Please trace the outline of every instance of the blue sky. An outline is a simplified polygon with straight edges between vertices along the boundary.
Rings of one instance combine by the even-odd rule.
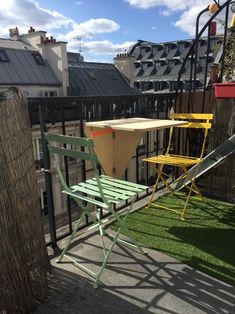
[[[193,38],[195,22],[197,13],[208,5],[209,1],[205,0],[83,0],[79,1],[73,0],[0,0],[1,9],[0,14],[0,37],[8,37],[8,29],[14,27],[18,26],[20,33],[26,33],[29,26],[33,26],[37,30],[43,30],[48,32],[48,35],[52,35],[58,40],[68,41],[68,50],[77,52],[79,49],[79,43],[77,37],[81,37],[82,51],[86,61],[91,61],[112,62],[113,58],[118,50],[127,48],[139,39],[157,42],[162,42],[180,39]]]

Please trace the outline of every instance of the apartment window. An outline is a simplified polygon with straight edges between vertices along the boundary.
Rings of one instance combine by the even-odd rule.
[[[0,50],[0,62],[9,62],[9,60],[5,51],[4,50]]]
[[[143,70],[146,71],[147,67],[147,63],[143,63],[142,66]]]
[[[171,81],[169,85],[169,90],[172,91],[176,90],[177,86],[177,81]]]
[[[155,81],[154,88],[155,91],[160,91],[162,88],[162,82],[161,81],[157,81],[156,83]]]
[[[23,91],[23,93],[24,97],[28,97],[29,93],[28,91]]]
[[[56,97],[57,95],[57,91],[46,91],[44,95],[46,97]]]
[[[170,44],[166,45],[165,46],[165,53],[168,54],[171,50],[172,48]]]
[[[75,145],[67,144],[67,149],[74,150],[76,150],[76,146]],[[76,162],[76,158],[71,157],[67,157],[68,162],[72,163],[70,162]],[[75,133],[71,134],[66,134],[69,136],[77,136],[77,134]]]
[[[169,60],[168,63],[168,65],[171,71],[174,67],[175,65],[175,60]]]
[[[43,160],[43,155],[42,142],[40,138],[38,139],[33,140],[33,147],[34,157],[36,165],[36,169],[39,170],[44,167]]]
[[[94,72],[90,71],[89,70],[88,75],[92,80],[96,80],[96,76]]]
[[[159,51],[163,50],[163,46],[154,46],[153,49],[153,53],[154,55]]]
[[[32,53],[33,56],[35,60],[38,65],[45,65],[45,63],[43,59],[39,53]]]
[[[140,50],[141,55],[143,56],[144,55],[146,51],[146,47],[141,47]]]
[[[157,71],[161,66],[161,62],[159,61],[157,62],[155,62],[155,65]]]
[[[147,82],[143,82],[142,81],[141,86],[142,91],[147,91],[148,89],[148,87],[149,83]]]
[[[146,146],[144,142],[143,137],[142,137],[139,143],[138,147],[138,151],[139,155],[147,154],[146,153]]]
[[[134,82],[134,86],[138,89],[141,90],[141,87],[140,82]]]
[[[191,59],[187,59],[189,60],[186,60],[185,64],[185,68],[190,68],[192,64],[192,60]]]
[[[179,43],[178,46],[178,52],[181,53],[182,53],[185,48],[185,44],[183,43]]]
[[[45,190],[41,189],[40,192],[40,200],[41,210],[42,216],[47,216],[48,214],[48,208],[47,193]]]

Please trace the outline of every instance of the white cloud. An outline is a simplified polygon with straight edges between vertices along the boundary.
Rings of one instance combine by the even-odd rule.
[[[115,21],[108,19],[104,18],[101,18],[97,19],[91,19],[82,23],[78,23],[74,22],[72,25],[73,30],[69,32],[66,34],[60,34],[60,38],[65,38],[63,39],[69,40],[74,38],[78,36],[80,37],[84,37],[91,38],[96,34],[107,33],[116,31],[121,27]]]
[[[44,29],[49,30],[54,29],[58,29],[62,27],[68,27],[72,20],[68,18],[62,14],[56,11],[53,11],[40,7],[38,3],[32,0],[10,0],[6,1],[4,0],[0,0],[0,8],[1,6],[0,15],[0,36],[6,36],[8,33],[7,29],[13,27],[18,26],[24,30],[30,26],[39,29]]]
[[[83,51],[89,53],[93,59],[92,54],[96,55],[98,60],[101,55],[107,56],[107,61],[111,56],[115,55],[115,51],[119,48],[128,47],[134,43],[128,42],[119,44],[115,44],[108,40],[104,40],[100,41],[96,40],[90,40],[97,34],[102,34],[114,32],[119,30],[120,25],[113,20],[105,18],[91,19],[80,23],[69,18],[57,11],[44,8],[35,0],[0,0],[1,11],[0,12],[0,37],[9,37],[9,28],[13,28],[17,26],[19,28],[20,34],[27,33],[30,25],[37,30],[43,30],[47,32],[47,35],[52,35],[59,40],[68,41],[68,51],[79,51],[79,43],[77,37],[82,37],[82,47]],[[84,1],[73,1],[78,5],[82,4]]]
[[[189,0],[185,1],[181,0],[124,0],[124,1],[137,8],[143,9],[147,9],[155,7],[160,9],[160,14],[164,16],[168,16],[176,12],[181,12],[181,14],[177,21],[174,21],[173,25],[174,25],[187,33],[191,36],[195,34],[195,28],[196,18],[199,12],[207,7],[210,1],[206,0]],[[200,20],[202,26],[206,22],[208,18],[208,14],[204,14]],[[219,2],[221,4],[225,2],[225,0]]]
[[[186,11],[181,15],[179,20],[175,22],[175,24],[174,25],[187,33],[192,36],[195,35],[195,24],[196,18],[198,14],[201,10],[205,8],[205,7],[201,5],[198,5]],[[206,13],[201,17],[200,22],[200,26],[199,30],[205,24],[209,17],[209,14]]]
[[[173,13],[168,9],[163,9],[165,10],[160,11],[160,14],[163,16],[169,16]]]
[[[110,58],[107,59],[103,58],[91,58],[87,57],[89,58],[86,57],[84,61],[87,62],[101,63],[99,62],[104,63],[112,63],[110,60]]]
[[[20,33],[27,33],[29,26],[33,26],[37,30],[44,30],[50,33],[56,32],[58,34],[52,34],[59,40],[68,41],[79,36],[85,38],[91,38],[96,34],[112,32],[117,31],[120,27],[118,23],[110,19],[103,18],[95,19],[91,19],[82,23],[78,23],[71,19],[56,11],[43,8],[34,0],[0,0],[0,37],[7,37],[9,34],[9,28],[19,27]],[[80,5],[83,1],[77,1]],[[58,36],[59,31],[61,32]]]
[[[148,9],[154,7],[160,7],[164,6],[168,8],[168,9],[172,11],[179,10],[183,10],[187,8],[195,2],[196,1],[190,0],[185,1],[179,0],[124,0],[124,1],[129,3],[132,6],[143,9]]]
[[[82,43],[82,51],[91,53],[95,55],[113,55],[119,50],[128,50],[131,46],[135,44],[135,42],[129,41],[122,43],[118,44],[120,43],[115,44],[112,42],[108,40],[104,40],[100,41],[86,41]],[[68,43],[68,50],[71,51],[77,52],[79,47],[78,46],[78,42],[74,41]]]

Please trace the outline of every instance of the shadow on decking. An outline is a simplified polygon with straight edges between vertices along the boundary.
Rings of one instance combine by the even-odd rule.
[[[102,283],[94,290],[92,278],[87,275],[76,267],[69,261],[65,259],[59,264],[55,264],[55,258],[52,259],[53,271],[54,275],[50,279],[50,287],[47,301],[38,307],[37,314],[74,313],[143,313],[147,312],[158,313],[235,313],[235,288],[193,269],[170,257],[156,251],[148,249],[149,255],[143,256],[121,245],[117,245],[101,278]],[[73,243],[69,254],[88,266],[94,271],[98,269],[102,259],[102,248],[97,233],[89,237],[84,237]]]

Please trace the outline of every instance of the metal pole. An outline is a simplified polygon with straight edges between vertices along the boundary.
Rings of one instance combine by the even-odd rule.
[[[201,111],[199,111],[203,113],[205,110],[205,99],[207,86],[207,82],[208,66],[208,59],[210,51],[210,41],[211,33],[210,35],[211,31],[211,22],[208,26],[208,36],[207,47],[206,60],[206,64],[204,76],[204,80],[203,95]]]
[[[41,104],[38,106],[39,114],[40,126],[42,145],[43,153],[45,182],[47,194],[48,210],[48,216],[49,224],[50,236],[53,249],[57,248],[56,226],[55,219],[54,205],[53,198],[52,182],[51,169],[49,152],[48,150],[46,141],[44,137],[44,132],[46,132],[47,131],[44,119],[44,117]]]
[[[72,224],[71,207],[71,199],[69,195],[67,195],[67,208],[68,212],[69,226],[69,230],[72,234],[73,229],[72,228]],[[62,128],[62,134],[65,135],[66,135],[65,121],[64,116],[64,108],[63,103],[60,103],[61,122]],[[65,177],[67,186],[69,186],[69,178],[68,161],[68,157],[66,156],[64,156],[65,175]],[[64,148],[66,148],[66,144],[64,144]]]
[[[228,3],[226,7],[225,20],[224,34],[223,43],[223,52],[221,60],[221,71],[219,80],[222,82],[224,69],[224,63],[225,53],[226,49],[225,49],[227,41],[227,28],[228,22],[229,8],[229,4],[231,3]]]

